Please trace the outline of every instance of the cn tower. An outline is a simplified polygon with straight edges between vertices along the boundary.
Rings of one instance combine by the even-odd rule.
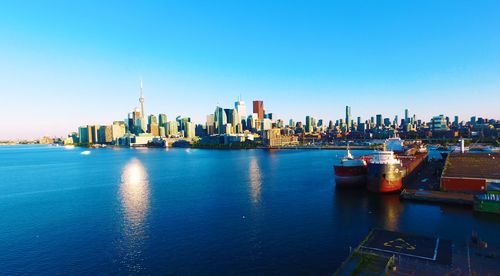
[[[143,81],[141,77],[140,90],[140,96],[139,101],[141,105],[141,117],[144,123],[145,118],[144,107],[144,103],[143,86]]]

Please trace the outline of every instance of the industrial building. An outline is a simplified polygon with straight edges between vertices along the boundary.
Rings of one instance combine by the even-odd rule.
[[[473,193],[481,193],[498,189],[500,186],[500,153],[453,153],[448,155],[441,178],[440,187],[442,191]]]

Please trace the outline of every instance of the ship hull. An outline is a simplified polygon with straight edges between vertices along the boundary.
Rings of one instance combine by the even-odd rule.
[[[367,177],[367,189],[372,192],[381,193],[387,193],[400,191],[402,187],[403,182],[403,178],[405,175],[405,171],[404,167],[399,164],[375,164],[371,163],[368,164]]]
[[[366,184],[366,178],[367,170],[366,166],[334,166],[335,180],[337,188],[351,188],[364,187]]]

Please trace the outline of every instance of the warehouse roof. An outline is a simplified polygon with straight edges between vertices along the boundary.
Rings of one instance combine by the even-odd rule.
[[[454,153],[447,156],[448,157],[441,177],[457,177],[472,178],[495,179],[500,179],[500,153]]]

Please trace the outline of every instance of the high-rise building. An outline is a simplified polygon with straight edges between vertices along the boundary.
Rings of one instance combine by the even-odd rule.
[[[459,125],[459,117],[458,116],[454,116],[454,125],[457,126]]]
[[[178,135],[178,126],[177,121],[170,121],[167,123],[166,132],[167,132],[166,135],[170,136],[174,136]]]
[[[112,142],[113,141],[112,134],[112,127],[110,126],[100,126],[98,130],[98,143],[101,144],[108,144]]]
[[[155,124],[159,123],[157,121],[157,119],[155,115],[149,115],[148,118],[148,124]]]
[[[159,128],[158,124],[153,122],[153,123],[148,124],[148,133],[152,134],[154,136],[159,136]]]
[[[279,119],[276,121],[276,128],[280,128],[280,129],[284,128],[284,124],[283,120]]]
[[[383,122],[382,120],[382,116],[381,114],[377,114],[376,117],[376,125],[377,127],[381,127]]]
[[[345,112],[346,112],[345,116],[346,126],[347,124],[347,129],[350,130],[352,126],[351,123],[351,108],[350,106],[346,106]]]
[[[158,121],[156,118],[156,116],[151,114],[151,115],[148,116],[148,133],[154,134],[152,135],[154,136],[158,136],[159,134],[158,125]]]
[[[435,116],[432,118],[430,124],[432,131],[447,130],[449,130],[446,123],[446,119],[444,115],[440,114],[442,115]]]
[[[219,107],[216,107],[214,114],[215,132],[218,134],[223,134],[224,131],[223,128],[227,123],[227,118],[226,113],[223,108]]]
[[[334,128],[334,124],[332,120],[330,120],[328,125],[328,129],[331,130]]]
[[[257,119],[261,120],[264,119],[264,106],[263,101],[259,100],[254,100],[253,103],[253,113],[255,113],[259,116],[258,117]]]
[[[240,100],[239,98],[237,102],[235,102],[235,109],[240,117],[239,120],[245,120],[246,116],[246,109],[245,102]]]
[[[194,138],[195,136],[195,124],[191,122],[186,122],[185,125],[184,137],[187,138]]]
[[[265,115],[264,113],[264,118],[267,118],[271,120],[272,121],[274,121],[274,117],[275,117],[273,113],[266,113]]]
[[[225,108],[224,111],[226,116],[227,122],[228,123],[232,124],[233,126],[235,122],[236,117],[235,119],[233,116],[233,113],[234,109]]]
[[[357,126],[357,131],[362,132],[366,131],[365,130],[365,123],[359,123]]]
[[[289,127],[291,128],[295,127],[295,124],[293,119],[290,119],[289,122]]]
[[[208,135],[212,135],[215,134],[215,122],[214,118],[215,118],[214,114],[209,114],[208,116],[207,114],[206,125],[206,130]]]
[[[87,144],[94,144],[98,143],[98,139],[99,125],[86,125],[88,126],[83,126],[79,128],[79,131],[80,143]]]
[[[89,137],[91,137],[90,128],[89,130],[88,126],[81,126],[80,128],[79,126],[78,133],[79,139],[79,143],[84,144],[90,143],[89,142]]]
[[[159,121],[158,124],[161,126],[165,126],[167,122],[167,118],[166,114],[160,113],[158,117]]]
[[[263,131],[270,130],[272,127],[272,123],[271,119],[265,118],[262,121],[261,126],[261,130]]]
[[[241,129],[241,121],[240,117],[235,109],[224,109],[225,115],[226,113],[227,124],[231,124],[231,125],[233,129],[231,132],[231,133],[235,133],[236,131],[236,129]]]
[[[247,121],[247,128],[248,128],[253,131],[260,129],[260,126],[257,125],[258,117],[259,116],[255,113],[252,113],[252,114],[248,116]]]
[[[166,127],[162,126],[160,126],[158,127],[159,131],[159,136],[162,137],[166,137]]]
[[[405,109],[405,115],[404,120],[405,124],[409,124],[410,122],[409,113],[408,109]]]
[[[181,118],[181,116],[175,117],[178,124],[178,129],[180,132],[184,132],[186,131],[187,123],[192,121],[191,120],[190,117],[187,117]]]
[[[313,125],[314,127],[314,118],[310,116],[306,116],[306,123],[305,130],[308,134],[309,133],[313,132],[314,128]]]
[[[390,118],[384,118],[384,126],[388,127],[389,125],[390,127],[391,123]]]
[[[119,121],[115,121],[111,126],[112,138],[113,141],[115,141],[119,138],[123,137],[125,134],[125,125],[123,122]]]

